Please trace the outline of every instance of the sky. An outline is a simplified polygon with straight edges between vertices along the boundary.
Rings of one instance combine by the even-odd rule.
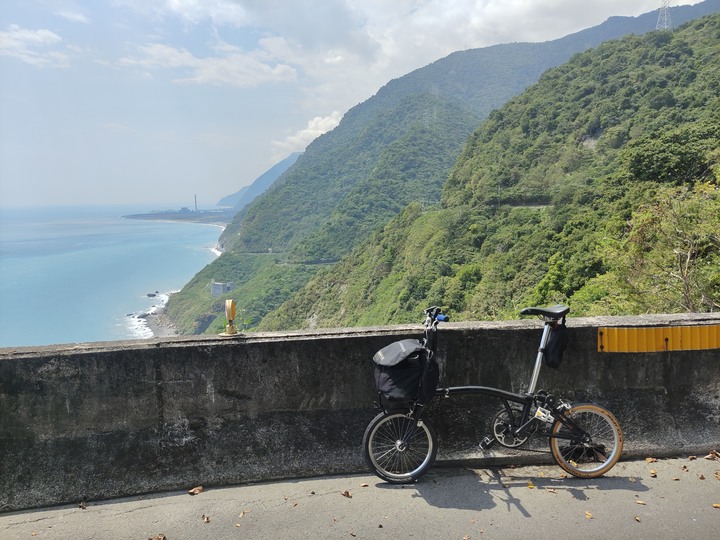
[[[0,0],[0,207],[131,204],[156,205],[158,209],[193,207],[195,195],[201,208],[212,208],[221,197],[236,192],[293,152],[303,150],[316,137],[334,128],[349,109],[372,96],[386,83],[459,50],[514,42],[551,40],[601,23],[611,16],[635,16],[660,8],[660,0],[299,0]],[[675,0],[671,6],[698,3]]]

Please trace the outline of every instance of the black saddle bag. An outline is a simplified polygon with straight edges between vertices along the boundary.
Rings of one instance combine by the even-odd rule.
[[[564,317],[561,321],[556,322],[551,329],[547,344],[544,351],[543,360],[546,366],[552,368],[557,369],[562,362],[563,356],[568,344],[568,333]]]

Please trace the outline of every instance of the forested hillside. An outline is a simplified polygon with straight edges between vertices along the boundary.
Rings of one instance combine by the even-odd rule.
[[[254,327],[264,316],[288,300],[319,271],[329,268],[414,201],[425,209],[439,203],[442,188],[470,134],[488,114],[537,80],[548,67],[558,65],[575,54],[607,39],[631,32],[641,33],[655,27],[656,13],[634,18],[612,18],[602,25],[555,41],[538,44],[512,44],[459,52],[389,83],[374,96],[347,112],[337,128],[315,140],[291,168],[275,181],[272,187],[239,212],[220,239],[227,251],[170,299],[167,311],[183,333],[216,332],[222,329],[225,298],[234,298],[240,307],[243,326]],[[683,6],[672,11],[674,22],[720,7],[720,0],[709,0],[695,6]],[[215,299],[210,296],[210,281],[232,282],[236,286],[228,295]]]
[[[692,22],[676,32],[659,31],[614,41],[573,57],[568,63],[545,73],[538,83],[497,111],[475,131],[449,176],[440,207],[429,209],[414,203],[334,267],[318,274],[301,292],[261,322],[263,329],[386,324],[415,321],[423,307],[442,304],[456,319],[514,318],[523,305],[568,302],[575,315],[718,310],[720,303],[720,16],[714,15]]]

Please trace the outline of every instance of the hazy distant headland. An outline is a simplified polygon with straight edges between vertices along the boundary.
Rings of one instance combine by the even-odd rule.
[[[151,220],[191,222],[226,226],[237,212],[231,208],[222,208],[210,210],[193,210],[185,207],[178,210],[173,209],[153,211],[145,213],[122,215],[123,219]]]

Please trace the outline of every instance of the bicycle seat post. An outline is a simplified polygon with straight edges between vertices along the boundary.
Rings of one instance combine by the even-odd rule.
[[[529,386],[527,392],[532,395],[536,389],[545,349],[549,336],[553,319],[544,316],[544,326],[539,348],[537,354],[534,368]]]
[[[550,335],[551,327],[557,321],[565,317],[570,310],[569,307],[562,305],[556,305],[548,308],[536,307],[528,307],[521,310],[520,315],[537,315],[541,316],[544,322],[544,327],[530,384],[528,390],[528,394],[534,394],[537,384],[546,346]]]

